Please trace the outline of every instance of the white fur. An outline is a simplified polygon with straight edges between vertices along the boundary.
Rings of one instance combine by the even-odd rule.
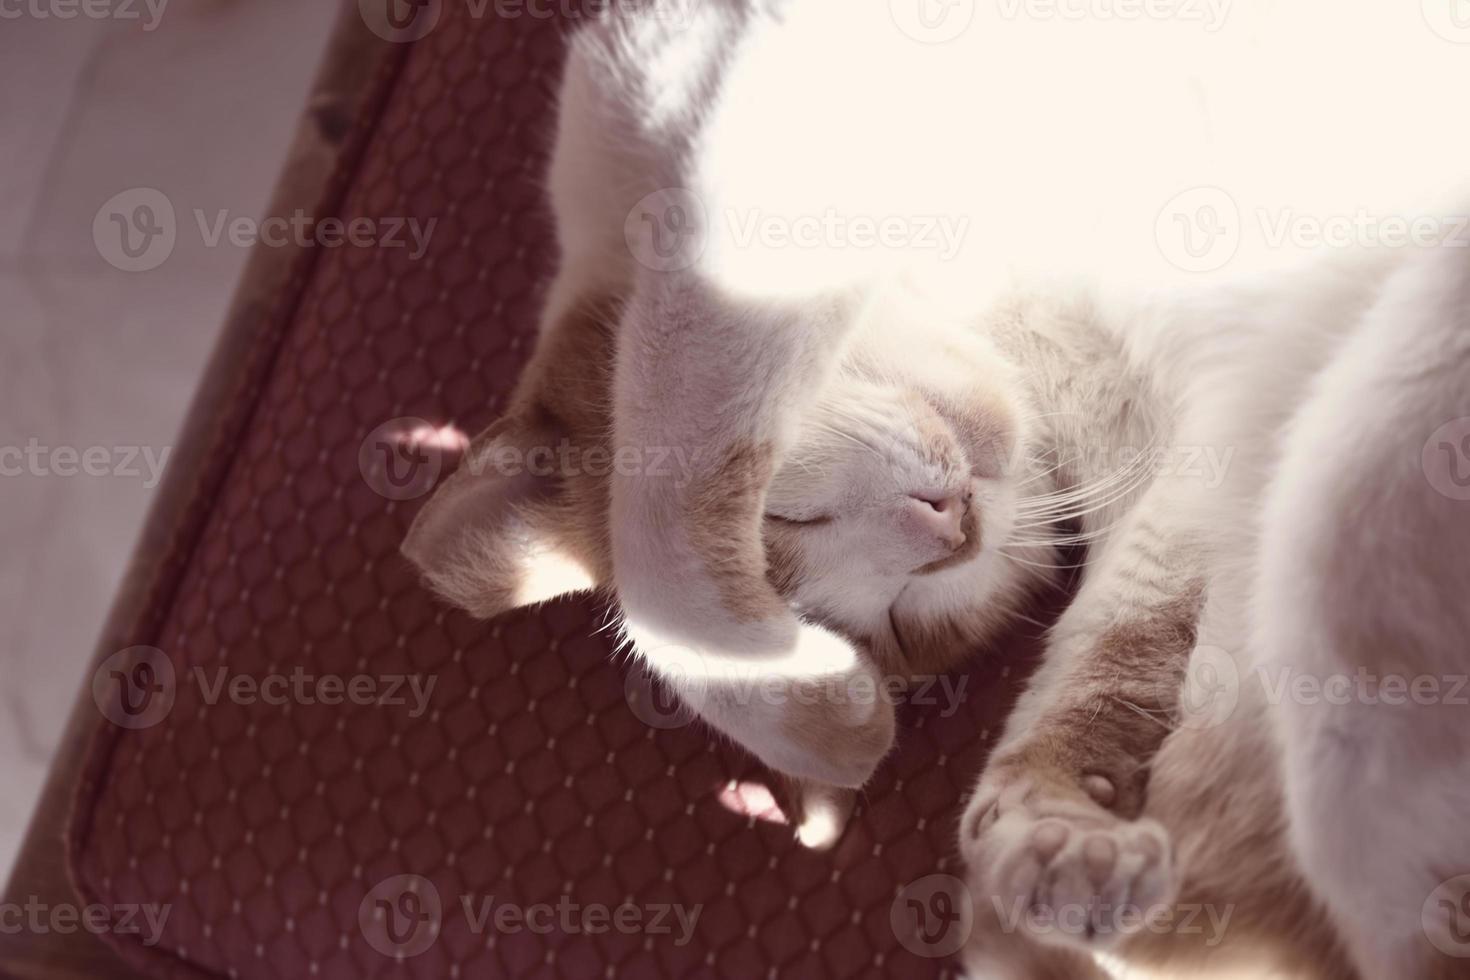
[[[872,674],[871,644],[901,641],[905,626],[961,619],[969,640],[984,638],[1057,561],[1066,523],[1091,547],[1088,575],[1001,747],[1023,743],[1102,623],[1147,605],[1175,583],[1136,544],[1144,532],[1191,544],[1210,565],[1201,641],[1227,649],[1242,675],[1273,665],[1325,673],[1367,661],[1445,672],[1465,665],[1468,507],[1435,495],[1418,471],[1418,446],[1436,424],[1469,413],[1465,251],[1287,248],[1271,239],[1300,215],[1400,214],[1459,180],[1467,155],[1454,103],[1470,74],[1470,58],[1431,32],[1413,3],[1349,13],[1338,4],[1246,2],[1211,7],[1213,32],[1182,19],[1079,23],[1007,14],[1027,6],[980,4],[975,26],[949,45],[923,46],[899,32],[884,3],[717,0],[670,18],[613,16],[579,34],[567,69],[551,186],[564,259],[551,310],[601,290],[625,296],[614,382],[615,442],[692,449],[686,480],[614,479],[610,518],[615,583],[630,641],[668,674],[690,649],[714,692],[700,691],[704,718],[781,770],[844,785],[860,784],[882,753],[826,759],[782,733],[786,709],[735,699],[724,682],[750,675],[853,678]],[[1445,868],[1470,869],[1458,828],[1466,803],[1466,727],[1449,712],[1311,711],[1285,703],[1274,712],[1295,849],[1368,977],[1419,973],[1418,904]],[[734,451],[769,446],[779,465],[759,494],[769,548],[799,569],[778,612],[742,617],[691,532],[692,491]],[[1200,186],[1224,188],[1239,217],[1238,257],[1209,277],[1175,269],[1157,235],[1173,195]],[[771,218],[787,225],[828,214],[876,219],[947,217],[968,235],[941,254],[915,238],[874,249],[834,240],[791,248],[746,233]],[[642,268],[628,251],[628,216],[649,193],[691,194],[700,254],[671,272]],[[970,493],[984,543],[967,563],[920,574],[942,552],[915,493]],[[1107,454],[1125,447],[1215,451],[1215,475],[1149,472]],[[1372,51],[1383,64],[1343,70],[1349,51]],[[1358,648],[1389,635],[1402,650]]]

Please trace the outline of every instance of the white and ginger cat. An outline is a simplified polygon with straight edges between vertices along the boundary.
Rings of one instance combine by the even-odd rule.
[[[828,805],[869,777],[896,738],[884,677],[942,672],[985,643],[1083,545],[1085,573],[959,824],[977,917],[966,960],[980,978],[1090,978],[1103,951],[1141,969],[1333,978],[1470,977],[1470,962],[1440,952],[1465,926],[1462,889],[1430,902],[1440,882],[1470,872],[1470,724],[1454,705],[1272,697],[1269,680],[1289,675],[1452,678],[1470,665],[1470,505],[1457,493],[1461,444],[1425,445],[1441,425],[1470,416],[1470,249],[1364,247],[1288,263],[1244,218],[1274,202],[1380,201],[1354,189],[1414,167],[1416,193],[1464,166],[1442,109],[1392,101],[1370,82],[1334,101],[1290,73],[1349,37],[1405,53],[1394,69],[1417,86],[1433,71],[1457,72],[1413,44],[1450,46],[1412,12],[1358,17],[1306,0],[1294,11],[1242,4],[1218,34],[1187,23],[1076,24],[978,13],[965,39],[929,46],[902,34],[881,2],[706,0],[615,12],[573,38],[549,183],[562,253],[536,353],[507,412],[423,509],[404,548],[441,596],[482,617],[580,588],[611,588],[631,646],[713,726]],[[741,231],[765,220],[838,215],[967,215],[969,249],[945,288],[939,262],[897,272],[918,236],[885,250],[827,238],[803,249]],[[1241,236],[1232,276],[1171,277],[1156,239],[1162,205],[1202,173],[1229,184]],[[1123,911],[1189,906],[1229,912],[1224,937],[1123,923]],[[495,464],[556,447],[619,462],[601,479],[587,466],[536,474]],[[814,682],[818,697],[771,697],[773,686]],[[1254,56],[1247,73],[1228,57],[1230,43]],[[831,839],[832,813],[809,840]]]

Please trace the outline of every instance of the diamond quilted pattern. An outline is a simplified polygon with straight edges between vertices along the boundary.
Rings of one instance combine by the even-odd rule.
[[[411,416],[475,431],[494,418],[526,357],[554,249],[540,188],[566,23],[540,17],[471,17],[472,4],[443,3],[441,23],[407,54],[341,207],[342,216],[437,221],[428,252],[415,261],[410,249],[342,248],[319,253],[249,417],[176,590],[162,597],[148,638],[174,665],[176,700],[164,720],[150,727],[109,729],[95,750],[94,777],[79,803],[71,855],[77,880],[100,901],[168,903],[171,911],[159,945],[145,952],[126,936],[112,939],[157,975],[274,978],[938,976],[948,967],[896,933],[890,913],[903,885],[951,865],[956,816],[987,750],[985,728],[1007,703],[1006,668],[977,668],[959,713],[906,708],[902,746],[868,791],[844,840],[826,855],[803,851],[773,814],[733,813],[725,789],[765,778],[756,764],[695,726],[655,730],[629,710],[624,667],[611,656],[601,608],[564,602],[483,625],[434,604],[396,551],[421,498],[395,502],[374,491],[358,465],[363,438],[387,420]],[[692,935],[613,929],[480,927],[476,909],[491,896],[497,904],[700,908]],[[412,676],[433,685],[421,702],[328,704],[319,699],[210,697],[216,678],[289,678],[296,669],[319,678]],[[384,951],[381,932],[391,924],[397,945]]]

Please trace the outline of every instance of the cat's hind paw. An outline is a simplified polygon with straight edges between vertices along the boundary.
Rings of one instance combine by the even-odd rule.
[[[797,841],[810,850],[825,851],[833,847],[843,835],[854,809],[857,795],[856,790],[782,776],[783,807],[793,827]]]
[[[1055,782],[1019,774],[1009,779],[983,781],[962,822],[962,848],[977,901],[991,901],[1005,931],[1021,933],[1041,942],[1096,951],[1109,948],[1168,913],[1178,890],[1169,834],[1155,820],[1123,820],[1096,803],[1080,786],[1075,793],[1059,790]]]

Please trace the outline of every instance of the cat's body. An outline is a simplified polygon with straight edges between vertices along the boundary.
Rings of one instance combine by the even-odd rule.
[[[1371,686],[1346,702],[1292,686],[1302,679],[1328,686],[1340,677],[1424,679],[1446,694],[1467,669],[1461,643],[1468,625],[1454,598],[1470,588],[1469,527],[1460,505],[1433,487],[1420,454],[1437,426],[1470,412],[1470,264],[1463,253],[1441,250],[1394,256],[1350,256],[1251,288],[1240,284],[1120,306],[1085,304],[1068,317],[1075,346],[1102,375],[1153,379],[1132,389],[1128,412],[1164,422],[1146,434],[1169,449],[1158,478],[1131,496],[1129,513],[1102,516],[1085,586],[1104,591],[1103,626],[1084,626],[1081,646],[1069,646],[1066,616],[1056,632],[1048,660],[1012,719],[986,778],[996,789],[1072,766],[1109,776],[1110,741],[1147,769],[1147,784],[1128,806],[1108,806],[1165,829],[1173,848],[1174,925],[1111,944],[1131,962],[1167,966],[1166,975],[1310,976],[1461,976],[1470,966],[1430,947],[1426,930],[1449,930],[1458,913],[1430,902],[1437,886],[1470,865],[1450,814],[1464,801],[1468,733],[1451,704],[1374,703]],[[1011,915],[1044,866],[1066,881],[1066,861],[1039,860],[1031,835],[1053,814],[1079,835],[1115,837],[1126,854],[1128,825],[1090,812],[1082,792],[1044,789],[1014,807],[1026,816],[1002,830],[984,812],[994,799],[983,783],[961,829],[984,903],[999,894]],[[1183,568],[1169,557],[1170,540],[1197,556],[1204,601],[1185,650],[1194,656],[1178,705],[1150,690],[1136,653],[1153,649],[1140,627],[1177,601]],[[980,976],[1086,976],[1086,963],[989,934],[972,945]],[[1108,412],[1121,404],[1098,383],[1092,403],[1076,406],[1093,438],[1109,439]],[[1131,633],[1131,657],[1096,642],[1121,624]],[[1098,893],[1117,904],[1123,892],[1074,883],[1074,908]],[[1058,303],[1052,295],[1035,299],[1029,323],[1046,325]],[[1198,450],[1215,450],[1222,469],[1189,464]],[[1169,721],[1150,739],[1143,713]],[[1208,927],[1210,914],[1228,918],[1228,927]]]
[[[1027,203],[1006,186],[967,199],[997,226],[978,229],[962,306],[931,301],[928,267],[894,271],[912,248],[866,249],[829,241],[794,250],[744,238],[745,218],[852,213],[854,188],[866,194],[866,216],[933,214],[960,181],[924,178],[921,153],[907,143],[860,176],[803,155],[803,119],[844,134],[843,153],[881,157],[893,126],[920,137],[901,92],[862,86],[860,46],[811,71],[809,29],[846,12],[824,0],[720,0],[693,7],[675,2],[589,26],[573,41],[550,184],[564,259],[548,301],[543,340],[510,415],[472,448],[472,459],[559,442],[633,454],[607,481],[456,474],[422,513],[406,549],[449,600],[484,615],[593,582],[615,587],[629,641],[715,727],[822,798],[865,781],[894,739],[892,706],[853,694],[885,676],[944,671],[1002,627],[1078,542],[1087,546],[1083,578],[960,826],[978,912],[971,960],[981,977],[1086,977],[1095,948],[1138,961],[1228,965],[1255,958],[1307,976],[1455,976],[1456,961],[1434,952],[1420,911],[1439,881],[1470,870],[1470,850],[1452,833],[1470,759],[1450,708],[1267,704],[1272,671],[1447,676],[1464,670],[1470,569],[1470,505],[1435,490],[1419,452],[1437,426],[1470,413],[1470,253],[1446,248],[1351,254],[1237,280],[1142,288],[1156,269],[1121,244],[1110,262],[1083,262],[1079,244],[1014,257],[1002,213],[1041,224],[1074,213],[1067,194]],[[1121,937],[1112,918],[1124,907],[1181,902],[1230,911],[1223,945],[1178,928]],[[1038,904],[1083,911],[1081,922],[1033,937],[1003,915]],[[751,680],[823,681],[817,700],[751,697]],[[979,108],[1001,148],[1021,119]],[[635,465],[669,447],[683,452],[674,474]],[[935,170],[952,178],[985,160],[939,157]],[[957,154],[971,143],[947,130],[940,143]],[[917,197],[885,196],[896,185],[923,185]],[[1430,768],[1391,764],[1406,753]],[[979,88],[977,104],[1005,102]]]

